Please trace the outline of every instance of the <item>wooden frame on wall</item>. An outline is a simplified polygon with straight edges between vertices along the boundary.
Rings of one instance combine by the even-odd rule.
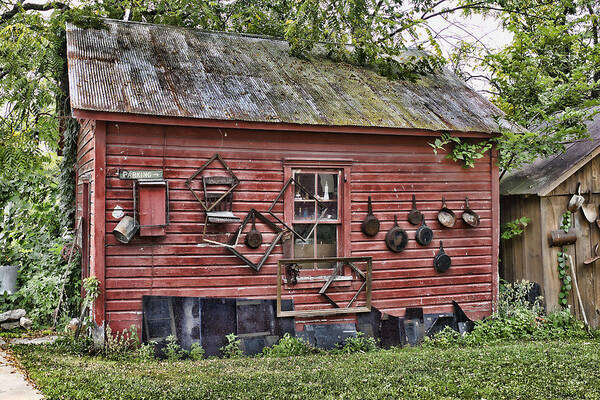
[[[277,317],[305,317],[324,316],[345,314],[362,313],[371,311],[372,277],[372,257],[335,257],[331,258],[312,258],[290,259],[281,259],[278,261],[277,278]],[[282,269],[287,264],[317,263],[315,262],[339,262],[344,264],[362,262],[366,263],[367,269],[364,274],[365,276],[365,283],[364,288],[366,295],[365,305],[357,307],[331,308],[315,310],[286,311],[282,311],[281,303],[282,297]],[[349,305],[355,300],[353,299]]]

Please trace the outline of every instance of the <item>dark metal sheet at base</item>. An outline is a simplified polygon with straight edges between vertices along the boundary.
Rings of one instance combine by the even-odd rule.
[[[146,341],[158,338],[165,338],[170,335],[175,334],[173,331],[173,323],[172,323],[169,297],[159,296],[144,296],[142,300],[143,317],[142,324],[142,340]]]
[[[174,297],[172,300],[175,317],[178,342],[184,349],[189,350],[194,342],[202,344],[202,311],[202,299],[198,298],[192,298],[188,297],[182,298]]]
[[[204,298],[202,301],[202,323],[201,327],[202,337],[202,346],[207,356],[217,356],[221,355],[219,348],[227,344],[226,335],[233,333],[237,335],[236,310],[236,299],[220,298]]]
[[[266,336],[259,336],[261,337],[241,338],[241,346],[242,350],[245,355],[254,355],[262,353],[263,348],[266,346],[265,340]]]
[[[292,337],[296,335],[295,324],[295,317],[281,317],[279,318],[275,317],[275,329],[274,334],[280,337],[283,337],[285,333],[289,333]],[[294,311],[294,305],[293,300],[289,299],[281,299],[281,305],[282,311]],[[273,302],[274,311],[276,314],[276,302]]]
[[[376,338],[380,338],[381,326],[381,319],[382,313],[376,308],[372,306],[371,312],[367,313],[361,313],[357,314],[357,323],[358,331],[363,333],[368,336]]]
[[[260,332],[273,332],[275,328],[275,311],[272,306],[272,301],[268,300],[238,300],[236,313],[237,321],[237,334],[239,335]]]
[[[425,335],[425,331],[424,324],[421,320],[417,319],[404,319],[403,323],[404,327],[404,331],[406,338],[406,342],[411,346],[415,346],[419,344],[422,340]]]
[[[446,328],[446,327],[450,327],[456,331],[458,331],[458,326],[453,316],[439,316],[432,325],[427,331],[426,335],[430,337],[440,332]]]
[[[387,348],[397,346],[401,346],[404,344],[402,339],[404,331],[403,324],[401,323],[401,319],[395,316],[388,315],[384,315],[381,319],[380,330],[380,343],[382,347]]]
[[[329,350],[327,349],[332,349],[339,345],[343,345],[344,340],[350,337],[356,337],[357,332],[354,324],[345,324],[320,324],[306,325],[304,331],[305,333],[300,337],[304,337],[308,338],[310,343],[319,348]]]
[[[276,318],[276,300],[266,299],[206,298],[150,296],[143,296],[143,322],[142,337],[144,341],[148,341],[148,331],[153,334],[152,338],[159,342],[158,353],[165,356],[160,349],[164,347],[166,336],[176,334],[179,344],[188,351],[193,343],[201,343],[207,356],[221,356],[219,348],[227,344],[226,335],[232,333],[239,335],[247,355],[261,353],[263,346],[273,346],[286,332],[295,337],[295,321],[294,317]],[[294,305],[292,300],[282,300],[282,310],[293,311]]]

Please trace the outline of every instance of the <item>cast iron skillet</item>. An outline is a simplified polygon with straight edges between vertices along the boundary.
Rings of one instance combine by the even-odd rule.
[[[447,271],[451,266],[451,258],[445,252],[443,248],[443,244],[441,240],[440,242],[440,247],[439,251],[434,258],[434,267],[436,271],[442,273]]]
[[[367,215],[363,221],[361,227],[363,233],[368,236],[375,236],[379,231],[380,227],[380,223],[376,216],[372,213],[372,208],[371,195],[368,198],[368,211]]]
[[[440,223],[444,226],[448,228],[452,228],[456,221],[456,216],[454,212],[446,206],[445,197],[442,197],[442,207],[438,213],[437,218]]]
[[[403,251],[407,244],[408,240],[408,236],[405,230],[400,228],[397,223],[397,217],[398,216],[394,215],[394,226],[387,232],[386,237],[386,244],[390,250],[397,253]]]
[[[469,225],[473,227],[475,227],[479,226],[480,222],[480,218],[478,214],[469,207],[469,200],[467,196],[465,199],[465,207],[462,215],[462,219]]]
[[[256,229],[255,224],[255,215],[253,212],[252,217],[252,227],[250,231],[246,234],[245,240],[245,244],[249,247],[254,249],[259,248],[262,243],[262,234]]]
[[[426,225],[424,215],[420,226],[417,230],[415,236],[416,242],[423,246],[428,246],[431,242],[433,238],[433,231]]]
[[[423,217],[423,216],[416,206],[416,201],[414,193],[412,196],[412,209],[409,213],[407,218],[410,223],[414,225],[418,225],[421,221]]]

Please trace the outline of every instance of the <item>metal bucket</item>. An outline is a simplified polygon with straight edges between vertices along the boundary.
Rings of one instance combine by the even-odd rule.
[[[18,266],[0,266],[0,295],[4,295],[6,293],[10,295],[14,293],[16,289]]]
[[[130,216],[124,216],[114,229],[113,233],[119,242],[126,244],[131,240],[137,231],[139,226],[135,223],[134,219]]]

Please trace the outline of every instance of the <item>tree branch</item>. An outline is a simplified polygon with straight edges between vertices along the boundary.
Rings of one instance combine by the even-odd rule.
[[[14,4],[12,8],[0,15],[0,24],[4,23],[12,18],[20,12],[27,11],[48,11],[56,9],[61,9],[63,10],[68,8],[67,4],[59,2],[52,2],[39,4],[37,3],[24,3],[24,1],[19,1]]]

